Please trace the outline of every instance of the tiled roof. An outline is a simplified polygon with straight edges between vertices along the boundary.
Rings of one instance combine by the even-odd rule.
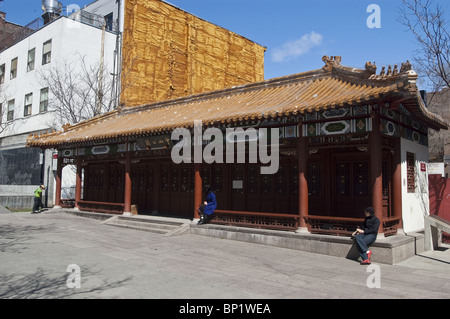
[[[168,132],[178,127],[193,127],[195,120],[201,120],[204,126],[217,125],[255,119],[266,119],[298,115],[310,112],[370,103],[389,102],[401,103],[417,118],[433,129],[448,129],[448,124],[438,116],[428,111],[422,101],[416,86],[417,75],[411,68],[409,63],[403,64],[401,69],[394,68],[377,75],[375,66],[368,62],[364,70],[345,67],[340,64],[340,57],[324,57],[325,66],[321,69],[231,88],[137,107],[124,107],[72,126],[65,126],[63,131],[28,138],[27,146],[54,147],[58,148],[67,143],[82,143]]]

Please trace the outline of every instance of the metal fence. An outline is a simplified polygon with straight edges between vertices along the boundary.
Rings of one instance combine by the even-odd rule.
[[[69,14],[64,14],[54,20],[64,17],[68,18],[72,20],[98,28],[102,28],[104,24],[107,31],[116,32],[118,31],[118,22],[100,15],[94,14],[90,12],[83,10],[79,10]],[[39,17],[27,24],[17,31],[8,36],[3,39],[3,43],[2,48],[6,49],[12,46],[28,36],[33,33],[39,30],[45,26],[44,19],[41,17]]]

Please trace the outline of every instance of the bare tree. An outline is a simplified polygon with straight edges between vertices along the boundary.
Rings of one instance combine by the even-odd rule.
[[[449,26],[446,20],[445,11],[444,7],[440,4],[433,0],[402,0],[403,5],[401,8],[399,22],[406,26],[414,35],[419,46],[417,53],[414,59],[415,67],[418,72],[426,77],[426,83],[430,86],[432,91],[438,91],[445,87],[450,87],[450,41]]]
[[[56,65],[49,69],[39,71],[37,75],[40,86],[49,88],[49,111],[53,111],[56,115],[53,123],[49,123],[54,129],[59,128],[68,123],[74,124],[112,110],[115,106],[114,103],[114,97],[111,93],[112,87],[112,78],[108,71],[108,67],[102,67],[98,64],[94,65],[88,65],[84,56],[79,56],[79,63],[71,63],[64,61],[62,65]]]
[[[450,120],[450,109],[448,105],[450,98],[450,60],[450,37],[445,8],[442,4],[447,1],[438,2],[434,0],[402,0],[402,4],[400,15],[399,22],[406,26],[414,35],[419,48],[416,53],[414,60],[415,68],[425,78],[422,78],[430,92],[427,97],[428,106],[431,111],[440,115],[449,122]],[[445,153],[445,146],[446,141],[450,140],[450,132],[446,130],[435,131],[429,129],[429,150],[430,160],[439,162],[443,161]]]
[[[444,150],[449,148],[450,138],[450,130],[441,130],[439,131],[429,130],[429,152],[430,160],[440,162],[444,161],[444,155],[450,155],[449,150]],[[447,88],[437,92],[433,92],[428,95],[428,107],[430,111],[439,115],[450,123],[450,89]]]

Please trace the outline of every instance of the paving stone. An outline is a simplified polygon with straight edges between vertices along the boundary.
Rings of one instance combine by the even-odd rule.
[[[25,213],[5,213],[0,217],[0,283],[0,298],[98,298],[199,299],[261,299],[386,298],[390,299],[415,298],[448,298],[450,291],[450,250],[447,245],[436,251],[422,253],[395,265],[374,264],[380,275],[381,288],[370,288],[367,283],[370,276],[375,274],[354,260],[253,243],[208,237],[187,233],[173,237],[130,229],[105,225],[101,221],[62,213],[49,212],[36,215]],[[79,265],[81,272],[81,289],[71,289],[67,287],[67,280],[70,274],[66,269],[73,264]]]

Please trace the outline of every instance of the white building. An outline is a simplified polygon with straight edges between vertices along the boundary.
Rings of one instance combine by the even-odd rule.
[[[65,83],[70,76],[72,81],[83,78],[84,74],[103,68],[105,76],[101,78],[101,84],[110,83],[114,73],[118,24],[118,6],[115,1],[105,0],[97,0],[80,11],[72,12],[74,8],[68,8],[70,17],[51,12],[50,20],[35,31],[19,40],[14,44],[0,52],[0,177],[0,204],[12,208],[31,208],[34,188],[43,183],[47,189],[43,203],[52,207],[54,200],[54,171],[56,167],[52,150],[42,151],[35,148],[26,148],[26,138],[31,134],[46,132],[56,129],[60,129],[63,124],[58,115],[59,101],[54,93],[55,77],[62,77],[58,80]],[[66,99],[77,99],[67,92]],[[43,15],[44,21],[49,18],[48,12]],[[105,30],[101,29],[104,20],[106,24]],[[87,98],[96,99],[96,93]],[[98,82],[92,85],[98,87]],[[90,15],[89,10],[95,13]]]

